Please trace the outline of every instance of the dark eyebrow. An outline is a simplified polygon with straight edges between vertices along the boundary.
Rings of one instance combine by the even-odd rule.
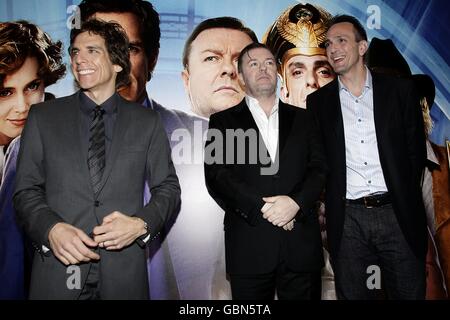
[[[305,67],[304,63],[300,62],[293,62],[289,64],[288,67],[290,70],[292,67],[297,68],[305,68]]]
[[[322,60],[318,61],[315,61],[314,64],[314,68],[326,67],[331,68],[330,63],[329,65],[328,61]]]
[[[95,49],[103,51],[103,50],[104,49],[99,46],[87,46],[87,49]]]

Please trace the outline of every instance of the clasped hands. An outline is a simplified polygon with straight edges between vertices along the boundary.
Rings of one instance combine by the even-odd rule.
[[[300,208],[294,200],[288,196],[283,195],[281,196],[264,197],[262,198],[265,203],[261,210],[263,217],[274,225],[279,227],[283,227],[283,229],[289,231],[293,229],[295,220],[294,218]]]
[[[100,255],[91,249],[98,247],[108,250],[119,250],[131,244],[139,237],[146,233],[145,224],[143,220],[137,217],[130,217],[118,211],[115,211],[104,217],[102,224],[94,228],[92,234],[92,238],[87,235],[83,230],[66,223],[58,223],[50,230],[48,238],[53,253],[60,261],[66,265],[76,264],[93,260],[100,260]]]

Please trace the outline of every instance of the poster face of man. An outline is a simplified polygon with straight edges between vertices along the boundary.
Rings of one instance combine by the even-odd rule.
[[[189,56],[187,69],[182,72],[182,76],[185,89],[190,99],[192,111],[196,114],[207,118],[214,113],[226,109],[239,103],[244,98],[244,93],[239,83],[237,75],[237,59],[242,49],[253,41],[247,34],[241,31],[237,30],[222,28],[215,28],[205,30],[199,34],[197,38],[191,43],[191,51]]]
[[[284,69],[284,84],[281,89],[281,95],[284,102],[303,108],[306,108],[306,96],[332,81],[335,77],[332,69],[327,60],[326,56],[320,55],[307,56],[305,55],[297,55],[290,58],[286,63]]]
[[[100,12],[93,15],[94,18],[106,21],[114,21],[121,25],[125,31],[129,39],[130,45],[130,60],[131,64],[130,79],[129,85],[119,88],[118,93],[127,100],[141,103],[145,100],[146,94],[146,85],[148,78],[148,74],[150,70],[148,59],[145,52],[143,42],[141,38],[138,21],[136,15],[127,12],[121,13],[108,13]]]

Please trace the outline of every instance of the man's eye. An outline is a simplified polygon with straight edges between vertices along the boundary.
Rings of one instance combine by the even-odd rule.
[[[303,71],[301,70],[297,70],[299,69],[295,70],[292,72],[292,76],[297,77],[301,76],[303,73]]]
[[[333,73],[328,69],[324,68],[319,70],[318,69],[318,74],[322,76],[329,76]]]
[[[135,54],[139,53],[141,50],[141,48],[137,46],[133,45],[130,45],[129,48],[130,53]]]
[[[219,60],[220,59],[216,56],[209,56],[205,58],[204,61],[207,62],[215,62]]]

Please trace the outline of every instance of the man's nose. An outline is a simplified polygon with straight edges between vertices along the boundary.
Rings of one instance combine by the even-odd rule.
[[[231,77],[232,78],[236,76],[237,74],[236,65],[231,58],[226,58],[224,59],[223,59],[221,76],[227,75]]]
[[[305,79],[306,87],[308,87],[318,89],[319,87],[319,86],[316,75],[314,70],[307,70],[305,73]]]

